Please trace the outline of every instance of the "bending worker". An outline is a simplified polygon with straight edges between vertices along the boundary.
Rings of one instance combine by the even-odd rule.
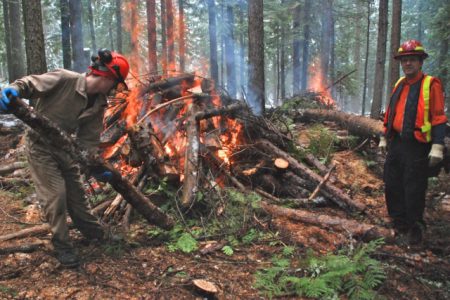
[[[93,62],[87,73],[83,74],[61,69],[39,75],[30,75],[17,80],[8,87],[3,90],[0,100],[0,110],[8,112],[9,97],[13,96],[36,100],[35,110],[52,121],[69,134],[76,134],[77,140],[88,151],[96,152],[103,127],[103,117],[107,102],[107,94],[120,83],[124,83],[129,71],[129,65],[123,55],[104,49],[98,51],[99,55],[92,58]],[[68,212],[76,228],[88,239],[106,239],[105,231],[100,225],[98,221],[90,212],[80,176],[80,167],[67,153],[60,149],[45,144],[37,133],[28,129],[26,137],[26,154],[29,164],[33,181],[46,219],[50,226],[52,234],[52,243],[54,247],[56,257],[63,266],[70,267],[79,265],[79,259],[70,241],[66,213]],[[98,180],[107,181],[112,176],[111,172],[104,171],[94,175]]]
[[[394,57],[399,60],[405,76],[400,78],[394,87],[384,120],[384,134],[380,139],[379,147],[383,150],[388,150],[384,169],[385,195],[388,213],[392,220],[395,231],[399,236],[406,235],[409,245],[415,245],[421,243],[425,226],[423,217],[428,179],[428,168],[436,166],[443,160],[445,129],[447,120],[444,110],[444,97],[442,85],[439,79],[422,73],[423,60],[429,57],[421,43],[415,40],[409,40],[403,43]]]

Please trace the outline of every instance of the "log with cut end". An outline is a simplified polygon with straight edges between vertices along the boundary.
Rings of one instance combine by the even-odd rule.
[[[193,284],[202,291],[211,294],[215,294],[219,291],[216,285],[213,283],[209,281],[201,279],[196,279],[192,281]]]
[[[282,158],[277,158],[274,160],[274,164],[276,168],[283,170],[288,168],[289,166],[289,162],[286,160]]]
[[[13,98],[11,101],[11,112],[38,133],[43,141],[52,147],[65,151],[81,166],[82,170],[86,171],[90,168],[101,170],[108,170],[113,174],[109,184],[118,192],[141,214],[145,217],[147,221],[160,227],[166,229],[171,229],[174,224],[172,218],[163,212],[139,191],[127,180],[123,178],[122,174],[111,165],[103,161],[100,157],[91,155],[77,144],[74,139],[67,134],[47,118],[40,115],[33,110],[19,98]]]
[[[388,241],[392,241],[394,237],[394,231],[386,228],[370,224],[360,222],[360,221],[337,217],[304,210],[292,209],[270,204],[266,202],[262,201],[261,206],[266,212],[273,216],[282,217],[286,217],[292,220],[298,221],[331,229],[346,232],[350,232],[353,236],[362,237],[368,240],[380,238],[384,238]]]
[[[268,154],[272,155],[276,157],[282,157],[290,163],[291,168],[296,175],[303,177],[317,185],[324,179],[321,176],[315,173],[297,160],[268,141],[261,139],[255,143],[255,146],[266,152]],[[357,202],[352,199],[341,190],[332,184],[328,182],[323,185],[323,190],[334,197],[330,198],[330,199],[342,208],[345,209],[355,210],[363,213],[366,208],[364,204]]]

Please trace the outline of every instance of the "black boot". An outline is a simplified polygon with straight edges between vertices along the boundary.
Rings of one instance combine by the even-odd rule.
[[[63,267],[69,268],[73,268],[79,266],[80,262],[79,258],[75,251],[73,249],[69,248],[55,248],[55,255],[56,259],[60,262]]]
[[[418,223],[416,223],[409,229],[408,234],[408,241],[409,245],[413,245],[412,246],[420,244],[422,242],[423,236],[424,227],[422,224]]]

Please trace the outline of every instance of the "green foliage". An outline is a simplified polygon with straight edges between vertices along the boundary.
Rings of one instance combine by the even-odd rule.
[[[322,159],[324,163],[327,163],[330,157],[334,150],[334,143],[336,142],[337,138],[335,134],[322,125],[319,124],[312,127],[309,132],[311,139],[308,149],[313,155]]]
[[[179,239],[177,241],[175,245],[176,245],[177,249],[178,249],[185,253],[190,253],[198,249],[198,244],[196,240],[188,233],[183,233]]]
[[[231,247],[227,245],[228,246],[225,246],[221,249],[224,254],[228,256],[232,256],[234,253],[234,251]]]
[[[7,294],[11,296],[16,297],[18,294],[18,292],[14,289],[7,286],[1,285],[0,286],[0,295],[3,294]]]
[[[375,289],[382,283],[385,278],[385,274],[381,263],[370,256],[379,246],[383,244],[383,240],[377,240],[361,246],[353,252],[333,254],[329,254],[319,258],[310,251],[306,258],[300,262],[301,267],[294,270],[289,269],[290,264],[289,260],[276,258],[272,262],[274,266],[256,273],[255,287],[261,290],[263,294],[269,297],[285,295],[293,295],[324,299],[336,299],[342,294],[346,294],[349,299],[374,299],[376,295]]]

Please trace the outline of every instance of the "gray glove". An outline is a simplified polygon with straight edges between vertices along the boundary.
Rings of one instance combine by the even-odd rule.
[[[385,154],[387,149],[387,141],[385,137],[383,136],[381,136],[380,139],[378,146],[378,147],[381,152],[381,153]]]
[[[433,167],[439,164],[443,159],[444,145],[438,144],[433,144],[429,154],[428,156],[429,160],[429,167]]]

